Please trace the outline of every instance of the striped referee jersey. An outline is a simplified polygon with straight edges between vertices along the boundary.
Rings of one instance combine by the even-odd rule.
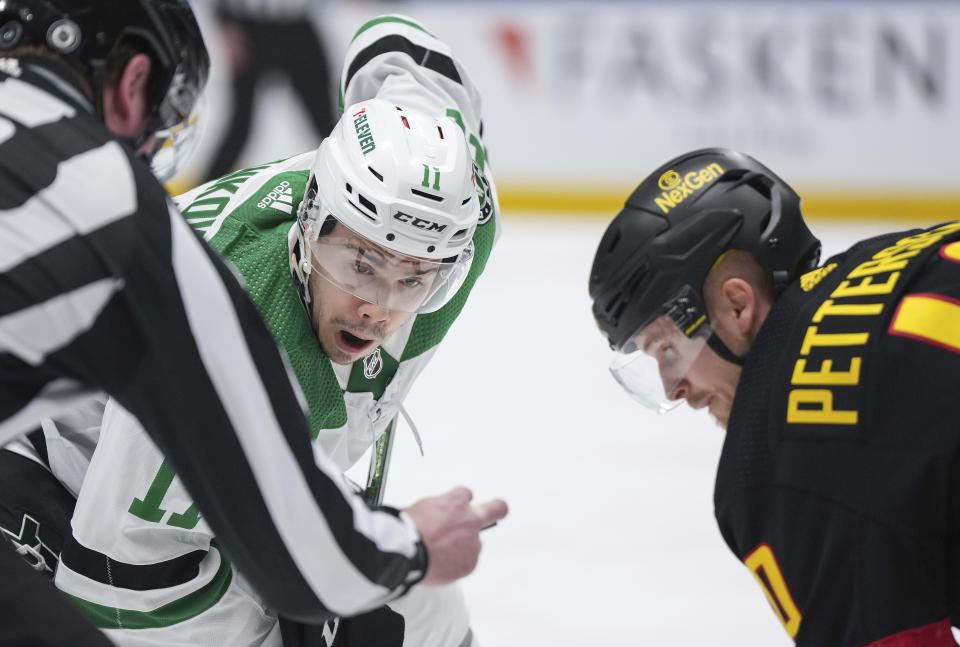
[[[104,391],[136,415],[182,478],[228,556],[274,608],[292,618],[316,623],[333,615],[355,615],[398,597],[422,577],[426,566],[426,552],[410,519],[392,508],[369,509],[346,489],[331,462],[312,453],[302,407],[276,345],[235,276],[186,224],[148,168],[96,118],[84,95],[51,62],[0,58],[0,444],[35,426],[38,420]]]

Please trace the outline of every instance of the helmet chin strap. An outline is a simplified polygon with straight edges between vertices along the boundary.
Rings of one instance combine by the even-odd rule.
[[[711,331],[710,335],[707,340],[707,345],[718,355],[723,359],[741,367],[744,363],[744,358],[736,355],[728,348],[716,333],[715,331]]]
[[[139,136],[127,139],[134,151],[135,155],[150,165],[159,149],[161,142],[155,141],[151,149],[147,150],[141,150],[150,138],[154,135],[155,131],[149,130],[149,124]]]
[[[288,234],[288,247],[291,276],[296,288],[300,301],[309,320],[314,326],[311,304],[311,297],[308,286],[310,271],[309,247],[306,242],[302,226],[298,222],[293,225]]]
[[[128,145],[133,152],[135,157],[143,161],[149,166],[151,165],[153,156],[156,152],[155,150],[151,152],[141,150],[141,149],[147,138],[141,135],[136,137],[122,137],[118,136],[115,138]]]

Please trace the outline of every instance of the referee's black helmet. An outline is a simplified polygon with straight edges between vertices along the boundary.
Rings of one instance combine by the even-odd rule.
[[[702,284],[712,266],[725,251],[737,249],[749,252],[770,275],[777,292],[818,263],[821,247],[802,219],[799,196],[783,180],[753,158],[728,149],[714,148],[692,151],[667,162],[647,177],[631,194],[624,207],[604,232],[594,259],[589,284],[595,319],[613,349],[627,350],[633,337],[661,312],[664,305],[687,285],[702,299]]]
[[[0,54],[18,47],[32,45],[43,47],[81,70],[92,85],[98,106],[106,79],[108,56],[124,45],[130,45],[152,57],[152,65],[147,96],[149,104],[148,132],[171,128],[187,119],[206,84],[209,72],[209,56],[193,12],[187,0],[0,0]]]

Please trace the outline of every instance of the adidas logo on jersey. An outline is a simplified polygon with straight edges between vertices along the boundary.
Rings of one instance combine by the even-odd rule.
[[[273,189],[257,203],[258,208],[263,209],[268,206],[281,211],[287,214],[292,214],[293,205],[292,207],[293,197],[292,190],[288,181],[283,181]]]

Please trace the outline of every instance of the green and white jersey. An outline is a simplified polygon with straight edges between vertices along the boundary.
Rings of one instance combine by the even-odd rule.
[[[335,365],[324,353],[297,293],[289,267],[288,234],[295,221],[316,151],[240,171],[187,192],[176,200],[186,218],[237,270],[254,302],[286,356],[304,395],[315,453],[331,459],[342,471],[354,464],[397,415],[401,403],[464,306],[475,283],[485,267],[500,228],[499,208],[481,140],[479,96],[448,47],[410,19],[385,15],[362,26],[348,49],[341,85],[341,97],[348,104],[377,96],[437,116],[451,116],[463,129],[482,174],[478,186],[483,215],[474,235],[475,256],[469,274],[456,295],[437,312],[416,315],[366,358],[348,366]],[[222,644],[239,645],[279,644],[275,617],[217,547],[215,539],[171,468],[130,414],[111,401],[104,419],[99,442],[85,479],[74,516],[71,565],[60,570],[55,581],[120,645]],[[465,611],[440,613],[463,624],[463,631],[440,632],[458,645],[467,629]],[[93,577],[81,565],[106,561],[119,576]],[[408,624],[406,644],[431,644],[418,638],[417,628]],[[290,475],[277,473],[278,481]]]
[[[105,409],[99,443],[88,468],[72,520],[73,538],[63,547],[69,566],[61,561],[54,583],[117,645],[152,647],[172,645],[227,645],[244,647],[280,645],[275,615],[217,547],[210,528],[200,516],[185,488],[132,414],[110,399]],[[97,566],[108,563],[108,577],[99,576]]]
[[[343,470],[352,466],[397,414],[401,402],[462,309],[475,282],[483,270],[500,228],[495,186],[487,169],[486,152],[477,133],[480,129],[479,95],[448,47],[415,22],[399,16],[384,16],[363,25],[351,43],[342,76],[341,98],[348,105],[374,96],[433,115],[451,117],[462,127],[483,176],[477,186],[483,216],[474,236],[475,257],[467,279],[457,295],[439,311],[413,317],[368,357],[348,367],[331,363],[324,353],[302,307],[287,266],[288,237],[308,181],[313,151],[286,160],[240,171],[190,191],[177,199],[185,217],[239,270],[252,297],[274,335],[285,350],[308,403],[311,432],[319,447]]]

